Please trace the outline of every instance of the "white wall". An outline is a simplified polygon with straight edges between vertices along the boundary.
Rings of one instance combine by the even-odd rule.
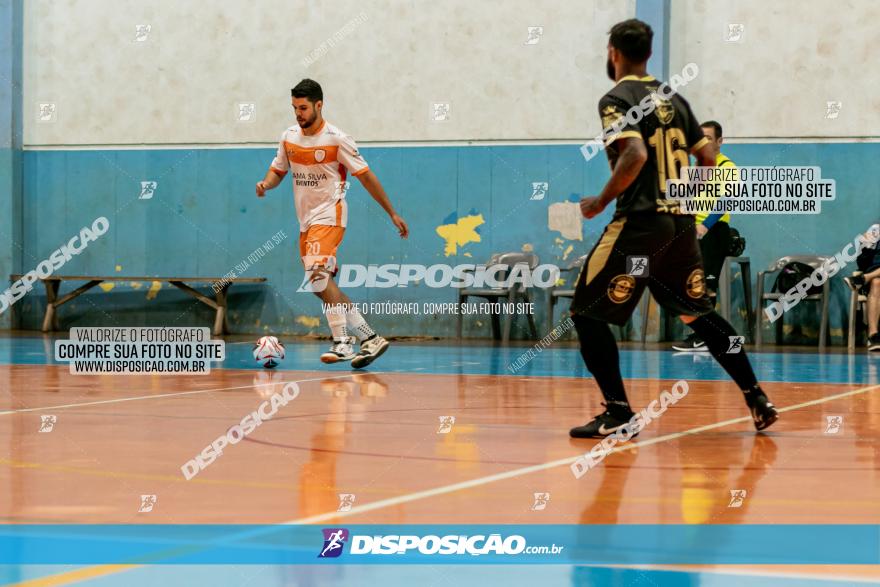
[[[722,123],[726,135],[734,137],[880,137],[880,80],[874,64],[880,51],[880,36],[876,30],[880,19],[880,3],[875,0],[715,0],[676,0],[673,4],[671,28],[671,72],[680,71],[685,63],[692,61],[700,66],[700,76],[683,90],[700,120],[715,119]],[[725,41],[729,24],[744,24],[742,39],[737,42]],[[827,101],[843,102],[838,118],[826,118]]]
[[[325,89],[325,117],[363,141],[463,140],[468,139],[582,139],[599,131],[595,103],[609,85],[604,73],[606,35],[611,24],[634,15],[635,0],[506,0],[502,2],[466,0],[335,0],[329,3],[299,0],[225,0],[217,3],[200,0],[28,0],[25,5],[24,89],[26,145],[94,145],[275,142],[282,129],[292,123],[289,88],[305,76],[319,80]],[[450,102],[452,115],[447,123],[430,120],[431,102]],[[255,102],[255,122],[237,122],[237,103]],[[37,122],[40,101],[57,104],[54,122]],[[302,61],[351,22],[322,56],[308,66]],[[524,45],[528,26],[544,26],[544,35],[537,45]],[[138,24],[152,25],[145,42],[134,41]]]

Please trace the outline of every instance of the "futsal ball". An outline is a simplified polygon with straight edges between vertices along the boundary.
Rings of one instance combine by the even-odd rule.
[[[263,336],[255,344],[253,351],[253,355],[256,361],[264,367],[270,369],[276,367],[285,356],[285,352],[283,344],[274,336]]]

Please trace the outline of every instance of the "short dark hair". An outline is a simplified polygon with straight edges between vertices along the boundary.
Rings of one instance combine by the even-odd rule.
[[[650,56],[653,37],[653,31],[647,23],[637,19],[629,19],[613,25],[610,31],[610,44],[622,53],[626,59],[636,63],[646,62]]]
[[[713,120],[703,122],[700,126],[704,128],[711,128],[714,130],[715,138],[717,139],[722,138],[723,134],[722,133],[722,126],[717,122]]]
[[[307,78],[302,80],[290,91],[293,98],[305,98],[313,103],[323,100],[323,92],[319,83],[313,80]]]

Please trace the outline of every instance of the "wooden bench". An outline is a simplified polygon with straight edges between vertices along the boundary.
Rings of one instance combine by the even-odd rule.
[[[52,276],[46,279],[41,279],[46,289],[47,305],[42,327],[43,333],[59,329],[56,309],[60,306],[103,282],[123,282],[154,281],[167,282],[189,294],[212,308],[216,311],[213,329],[213,335],[220,335],[229,332],[227,322],[227,292],[232,283],[265,283],[267,278],[191,277],[122,276]],[[218,284],[212,288],[215,292],[214,300],[183,282]],[[62,281],[86,281],[87,283],[59,298],[58,293]],[[13,282],[22,279],[22,275],[14,274],[9,277]]]

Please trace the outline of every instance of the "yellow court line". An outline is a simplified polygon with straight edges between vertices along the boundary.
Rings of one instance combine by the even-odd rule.
[[[204,485],[220,485],[242,487],[278,489],[292,490],[298,487],[292,484],[229,480],[193,479],[187,481],[183,476],[165,475],[157,475],[111,471],[105,470],[80,468],[62,465],[55,465],[32,462],[16,461],[0,458],[0,465],[5,465],[15,468],[39,469],[48,471],[63,472],[102,477],[177,482]]]
[[[183,477],[168,475],[156,475],[81,468],[24,461],[16,461],[0,458],[0,466],[6,465],[12,468],[24,468],[101,477],[175,482],[208,485],[271,489],[299,490],[299,485],[292,484],[218,479],[192,479],[188,481]],[[874,500],[844,500],[838,501],[799,499],[767,499],[753,498],[752,503],[774,504],[780,506],[800,506],[820,504],[859,507],[877,507],[880,501]],[[635,497],[622,499],[598,496],[599,501],[648,504],[678,503],[678,499],[658,497]],[[718,502],[716,499],[707,498],[696,502],[708,504]],[[574,498],[559,497],[558,502],[573,502]],[[371,493],[368,489],[364,493]],[[636,448],[632,446],[626,448]]]
[[[163,481],[205,485],[214,485],[251,488],[297,490],[301,487],[297,484],[260,482],[252,481],[240,481],[232,479],[204,479],[194,478],[187,481],[183,476],[161,475],[81,468],[63,465],[57,465],[24,461],[16,461],[0,458],[0,466],[4,465],[14,468],[34,469],[101,477]],[[372,493],[372,488],[362,490],[366,494]]]
[[[561,466],[568,466],[580,459],[582,455],[555,460],[543,464],[520,468],[502,473],[444,486],[429,490],[417,492],[354,507],[347,511],[341,512],[335,511],[281,523],[289,525],[299,525],[314,524],[395,506],[401,504],[459,491]],[[751,422],[751,417],[745,416],[698,427],[681,432],[665,435],[637,443],[638,448],[661,443],[743,422]],[[777,409],[780,412],[787,412],[880,389],[880,384],[861,388]],[[73,571],[48,577],[59,582],[45,584],[55,586],[68,584],[78,580],[72,576],[80,571]],[[133,566],[121,565],[118,571],[106,570],[112,565],[101,565],[82,570],[94,569],[100,575],[129,570]],[[634,442],[628,445],[618,446],[607,452],[609,454],[633,448]],[[30,583],[19,584],[32,587]]]
[[[28,580],[14,584],[13,587],[56,587],[103,576],[123,572],[143,565],[101,565],[99,566],[89,567],[45,577]]]
[[[826,566],[821,564],[820,568],[813,567],[806,571],[794,570],[789,570],[790,565],[776,565],[780,569],[767,569],[765,565],[719,565],[715,566],[697,565],[583,565],[589,567],[600,568],[625,569],[651,571],[666,571],[681,572],[702,575],[704,574],[764,578],[776,578],[790,580],[798,579],[814,581],[857,583],[864,583],[877,584],[873,578],[876,574],[871,574],[867,571],[853,570],[853,565]],[[860,565],[864,567],[869,565]]]

